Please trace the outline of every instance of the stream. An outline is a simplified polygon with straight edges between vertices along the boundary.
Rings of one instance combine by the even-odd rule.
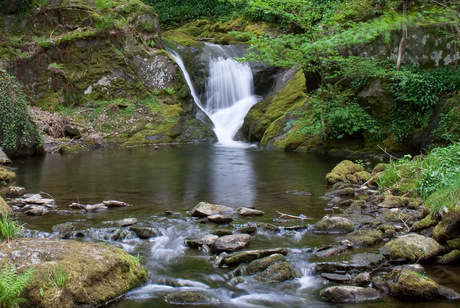
[[[327,201],[322,198],[327,189],[325,175],[343,158],[309,153],[293,153],[263,150],[257,147],[233,148],[208,144],[175,146],[145,147],[121,149],[103,149],[67,155],[49,154],[43,157],[29,157],[15,160],[16,184],[25,187],[29,193],[43,192],[53,197],[61,210],[67,210],[72,202],[92,204],[107,200],[119,200],[134,204],[130,207],[110,209],[102,212],[87,213],[76,210],[67,215],[49,214],[39,217],[20,216],[20,222],[25,223],[27,228],[40,231],[38,236],[49,236],[53,225],[72,221],[79,230],[86,230],[91,235],[79,240],[100,242],[122,248],[134,255],[139,255],[149,272],[149,281],[106,306],[127,308],[154,307],[173,307],[164,301],[165,296],[174,292],[190,290],[199,292],[214,300],[213,304],[200,307],[338,307],[320,300],[318,291],[327,285],[326,281],[311,273],[312,264],[319,260],[312,255],[315,249],[335,242],[335,236],[288,230],[284,227],[300,224],[298,220],[281,220],[276,211],[297,215],[303,214],[312,218],[313,223],[331,212],[325,211]],[[203,236],[220,226],[210,223],[202,224],[188,212],[201,201],[235,207],[250,206],[265,212],[265,216],[254,218],[239,218],[231,223],[235,228],[251,222],[266,222],[280,226],[281,232],[273,233],[259,230],[252,238],[249,249],[289,248],[288,259],[303,276],[300,278],[282,283],[267,284],[245,276],[243,282],[238,282],[229,268],[213,267],[214,256],[210,253],[188,249],[185,244],[186,239]],[[107,234],[108,222],[125,218],[137,218],[137,225],[155,228],[159,236],[144,240],[129,235],[115,241]],[[446,267],[426,267],[432,278],[459,292],[460,279]],[[352,305],[340,305],[340,307],[432,307],[432,303],[409,304],[385,298],[375,302]],[[458,307],[458,302],[435,303],[437,308]],[[168,216],[164,211],[172,211]]]

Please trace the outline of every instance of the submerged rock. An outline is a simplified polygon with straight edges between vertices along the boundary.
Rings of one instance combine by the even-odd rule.
[[[442,286],[422,274],[406,269],[396,269],[391,272],[375,279],[373,283],[388,294],[402,300],[415,301],[448,300],[456,299],[460,298],[459,294],[448,288]]]
[[[383,254],[388,258],[392,260],[404,260],[411,263],[414,263],[420,260],[427,260],[436,257],[442,250],[442,246],[431,238],[427,237],[417,234],[407,234],[392,240],[386,244],[380,249]]]
[[[330,302],[339,303],[357,303],[379,299],[380,297],[380,293],[378,290],[371,288],[366,288],[354,286],[334,286],[321,290],[320,295],[323,299]]]
[[[221,215],[230,214],[231,214],[235,211],[231,208],[223,205],[217,205],[204,202],[200,202],[199,204],[195,206],[191,213],[191,216],[198,217],[206,217],[219,214]]]
[[[117,297],[146,280],[148,275],[146,268],[139,263],[136,259],[121,249],[100,244],[81,242],[70,240],[59,240],[22,238],[13,240],[6,245],[0,246],[0,258],[6,262],[15,263],[20,271],[32,267],[36,270],[22,295],[26,300],[25,305],[31,307],[64,307],[87,306],[99,306]],[[52,282],[58,270],[66,276],[67,280],[61,287]]]
[[[170,304],[175,305],[208,305],[213,303],[213,300],[200,293],[194,292],[188,291],[190,292],[182,292],[172,293],[165,296],[165,301]]]

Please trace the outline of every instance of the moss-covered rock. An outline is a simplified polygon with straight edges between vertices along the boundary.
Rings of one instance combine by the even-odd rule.
[[[439,220],[439,216],[433,213],[431,213],[429,214],[421,220],[416,222],[412,225],[411,230],[414,232],[418,232],[420,231],[436,225],[438,224]]]
[[[4,261],[15,263],[20,271],[31,267],[35,269],[33,276],[22,295],[26,300],[27,306],[40,307],[71,307],[83,305],[90,306],[97,306],[117,297],[143,282],[147,279],[147,270],[133,257],[121,249],[99,244],[86,243],[68,240],[32,239],[24,238],[10,241],[8,245],[1,245],[0,250],[0,256]]]
[[[332,217],[326,216],[321,220],[316,223],[309,228],[309,230],[314,232],[321,233],[347,233],[351,232],[355,230],[355,226],[353,222],[347,218],[334,216]]]
[[[1,186],[3,182],[5,184],[14,181],[15,177],[16,176],[14,172],[10,171],[6,168],[2,166],[0,166],[0,186]]]
[[[335,166],[331,172],[326,175],[326,179],[328,183],[333,184],[339,182],[346,182],[357,183],[359,179],[355,175],[356,173],[360,173],[364,171],[364,167],[353,162],[348,160],[344,160],[336,166]]]
[[[440,243],[444,243],[448,240],[456,238],[460,235],[460,211],[450,212],[445,214],[440,221],[433,231],[433,238]]]
[[[203,294],[191,291],[186,291],[188,292],[182,292],[172,293],[165,296],[165,301],[170,304],[177,305],[208,305],[210,304],[214,301]]]
[[[381,231],[377,230],[359,230],[352,233],[345,238],[349,239],[352,243],[353,242],[355,246],[360,247],[368,247],[373,246],[379,243],[383,240],[383,234]]]
[[[437,256],[442,250],[442,246],[437,242],[431,238],[425,237],[421,235],[417,234],[407,234],[392,240],[386,244],[381,248],[381,252],[388,258],[394,260],[404,260],[411,263],[417,262],[421,260],[428,260],[433,258]]]
[[[300,277],[300,275],[290,263],[286,262],[281,262],[274,264],[270,265],[266,270],[261,273],[256,275],[256,279],[267,282],[280,282],[294,279]]]
[[[450,289],[443,287],[428,277],[408,269],[396,269],[391,272],[382,278],[385,291],[388,290],[388,294],[402,300],[417,301],[425,301],[447,299],[455,299],[459,298],[459,294]],[[378,285],[382,285],[382,283],[377,283]]]
[[[242,263],[249,263],[257,259],[259,259],[275,254],[287,255],[288,251],[289,250],[281,248],[279,249],[257,250],[250,250],[230,255],[225,257],[223,262],[225,265],[232,266],[238,265]]]
[[[273,254],[269,256],[264,258],[255,260],[250,263],[249,264],[246,270],[246,273],[251,275],[265,270],[270,266],[278,262],[286,261],[286,257],[284,255],[280,254]]]
[[[442,264],[456,264],[460,263],[460,250],[455,249],[444,255],[440,258],[439,263]]]
[[[11,214],[11,209],[8,204],[4,201],[4,200],[0,195],[0,217],[5,215],[8,216]]]

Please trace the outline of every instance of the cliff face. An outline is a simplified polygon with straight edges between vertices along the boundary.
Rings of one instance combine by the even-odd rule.
[[[135,123],[124,128],[130,130],[105,131],[105,136],[116,134],[120,143],[126,142],[135,134],[150,126],[149,132],[136,137],[136,144],[170,142],[178,141],[182,142],[212,139],[212,133],[205,123],[196,118],[197,111],[190,98],[188,90],[178,67],[164,50],[157,17],[152,8],[137,0],[95,1],[81,1],[61,0],[41,1],[34,7],[21,6],[22,1],[14,0],[2,5],[0,13],[0,53],[2,66],[21,83],[32,104],[50,111],[72,109],[69,113],[81,113],[85,119],[71,120],[71,124],[82,130],[98,130],[93,127],[88,128],[98,115],[83,113],[81,109],[95,109],[101,106],[110,106],[104,112],[111,122],[128,121]],[[174,133],[165,132],[163,128],[156,132],[155,127],[160,126],[168,116],[171,124],[174,128]],[[131,113],[131,118],[117,118],[116,114],[126,109],[136,111]],[[142,113],[148,121],[137,125]],[[181,129],[186,122],[186,128]]]

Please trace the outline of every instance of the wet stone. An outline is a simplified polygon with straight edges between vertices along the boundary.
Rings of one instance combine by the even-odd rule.
[[[131,226],[130,229],[132,231],[140,238],[143,239],[147,239],[158,236],[158,232],[156,229],[148,227]]]
[[[232,234],[234,235],[229,235],[221,237],[218,238],[214,243],[213,248],[217,251],[223,251],[230,252],[241,249],[245,247],[249,244],[251,238],[250,235],[246,234]]]
[[[263,216],[266,214],[262,211],[253,209],[244,207],[239,207],[237,211],[239,215],[244,216],[254,217],[259,216]]]
[[[229,216],[219,215],[221,214],[214,214],[216,215],[211,215],[207,217],[208,221],[213,223],[220,224],[227,224],[233,221],[233,218]]]
[[[380,297],[380,292],[372,288],[367,288],[352,286],[335,286],[324,289],[320,292],[320,296],[325,300],[329,302],[340,303],[357,303],[379,299]]]
[[[330,281],[342,283],[348,283],[350,282],[352,278],[348,275],[331,273],[321,273],[321,277]]]

